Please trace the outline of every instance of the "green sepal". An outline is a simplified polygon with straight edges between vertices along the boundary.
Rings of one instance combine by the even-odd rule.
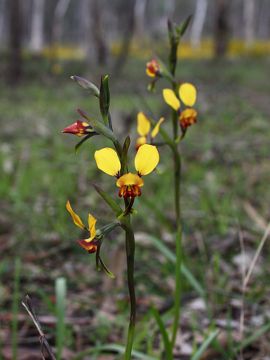
[[[104,122],[108,127],[109,123],[109,112],[110,100],[109,81],[109,75],[105,75],[101,77],[100,90],[100,95],[99,99],[100,107],[100,111]]]
[[[192,18],[192,15],[189,16],[185,19],[187,20],[185,20],[178,26],[176,26],[176,32],[179,37],[182,37],[185,33],[187,29]]]
[[[115,275],[111,272],[103,261],[101,257],[99,255],[99,267],[100,265],[99,269],[100,267],[110,278],[114,279],[115,277]]]
[[[98,98],[99,98],[100,94],[100,92],[97,86],[88,80],[84,78],[75,75],[70,77],[70,78],[76,82],[77,82],[78,85],[87,90],[90,90],[91,93]]]
[[[119,216],[123,211],[121,208],[113,198],[99,187],[98,185],[94,184],[93,185],[95,189],[98,193],[109,206],[112,209],[116,215],[117,216]]]

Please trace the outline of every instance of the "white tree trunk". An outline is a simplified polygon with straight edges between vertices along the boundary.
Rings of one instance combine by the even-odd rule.
[[[147,0],[136,0],[135,7],[134,15],[135,17],[135,33],[138,37],[143,36],[144,31],[145,13],[146,8]]]
[[[53,40],[55,43],[59,43],[61,41],[63,28],[63,22],[64,18],[69,6],[70,2],[70,0],[58,0],[58,2],[55,9],[54,15],[53,34]]]
[[[31,27],[30,44],[30,49],[35,52],[39,52],[42,50],[44,43],[44,18],[45,4],[45,0],[34,0],[33,4],[32,19]]]
[[[247,47],[251,46],[253,44],[255,36],[255,1],[253,0],[244,0],[244,29],[245,43]]]
[[[196,5],[196,7],[194,19],[191,30],[191,44],[193,48],[197,48],[200,44],[203,30],[204,22],[205,24],[207,10],[208,2],[207,0],[197,0]]]

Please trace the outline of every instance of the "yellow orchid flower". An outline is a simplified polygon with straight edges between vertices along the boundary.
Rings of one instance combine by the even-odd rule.
[[[96,235],[96,223],[97,221],[95,217],[89,213],[88,218],[88,227],[84,225],[79,215],[76,214],[72,208],[70,203],[71,202],[67,201],[66,206],[67,211],[69,212],[75,225],[81,229],[89,231],[89,238],[81,240],[78,240],[79,245],[84,248],[87,252],[92,253],[96,252],[97,250],[97,241],[95,241]]]
[[[140,136],[138,138],[136,142],[136,149],[138,150],[140,146],[147,143],[147,138],[150,133],[150,141],[151,142],[157,136],[159,132],[160,126],[163,123],[164,119],[163,117],[159,119],[159,120],[155,125],[151,132],[150,132],[151,128],[151,123],[150,121],[143,112],[139,112],[137,115],[137,131]]]
[[[115,176],[117,178],[116,185],[119,189],[119,196],[126,198],[134,198],[141,195],[141,188],[144,184],[142,176],[150,174],[156,167],[159,161],[159,153],[156,147],[148,144],[143,144],[139,149],[136,154],[134,162],[137,173],[127,173],[121,176],[120,177],[121,164],[117,154],[115,150],[111,148],[104,148],[96,151],[94,156],[98,168],[107,174],[111,176]]]
[[[197,122],[197,111],[192,108],[196,101],[197,95],[197,91],[194,85],[190,83],[183,83],[179,88],[179,99],[175,93],[172,89],[163,89],[163,97],[166,103],[176,111],[178,112],[179,116],[179,122],[181,127],[184,131],[190,126]],[[187,108],[181,111],[181,104],[180,99]]]

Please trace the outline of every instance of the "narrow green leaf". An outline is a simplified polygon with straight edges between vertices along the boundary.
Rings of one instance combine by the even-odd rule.
[[[220,331],[218,330],[214,330],[216,331],[211,332],[206,338],[201,345],[194,355],[192,356],[191,360],[200,360],[202,356],[205,351],[209,346],[214,339],[216,338]]]
[[[70,77],[70,78],[76,82],[77,82],[78,85],[87,90],[90,90],[91,93],[98,98],[99,98],[100,92],[97,86],[88,80],[82,77],[80,77],[75,75]]]
[[[248,346],[261,337],[262,335],[270,330],[270,322],[269,322],[266,324],[246,338],[236,347],[235,352],[236,353],[242,349],[246,348]]]
[[[119,216],[123,211],[121,208],[113,198],[99,187],[98,185],[94,184],[93,185],[95,189],[98,193],[109,206],[112,209],[116,215],[117,216]]]
[[[99,135],[95,132],[91,133],[90,133],[81,139],[75,146],[75,150],[76,154],[77,152],[81,146],[82,146],[85,141],[92,137],[96,135]]]
[[[171,343],[169,339],[167,331],[160,315],[158,311],[154,308],[152,308],[151,311],[156,321],[160,331],[163,341],[166,356],[166,360],[173,360],[173,351]]]
[[[110,99],[109,80],[109,76],[107,75],[105,75],[101,77],[100,92],[100,98],[99,96],[100,104],[100,111],[104,122],[108,127],[109,123],[109,113]]]
[[[181,271],[182,273],[190,284],[198,294],[199,296],[204,297],[205,297],[205,291],[197,280],[187,267],[183,264],[181,266]],[[176,257],[175,255],[161,240],[154,236],[150,235],[149,237],[152,242],[166,258],[173,263],[177,262],[176,261]]]
[[[65,311],[67,291],[66,290],[66,279],[64,278],[57,278],[56,281],[55,285],[56,301],[56,316],[57,320],[56,331],[56,338],[57,356],[57,360],[63,359],[62,358],[62,353],[65,343],[66,330],[65,325]]]

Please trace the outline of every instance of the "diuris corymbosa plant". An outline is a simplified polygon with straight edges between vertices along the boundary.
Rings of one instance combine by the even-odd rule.
[[[87,140],[96,135],[111,140],[113,147],[104,147],[95,151],[94,158],[97,168],[111,177],[115,179],[115,185],[118,190],[113,194],[106,193],[97,185],[93,186],[113,211],[115,215],[114,221],[100,228],[97,227],[98,222],[94,215],[89,213],[88,218],[87,225],[83,222],[81,218],[73,209],[69,201],[66,204],[66,208],[76,226],[87,231],[89,237],[77,241],[80,246],[90,254],[95,254],[97,267],[103,269],[109,276],[113,277],[113,275],[102,260],[101,255],[101,246],[105,236],[117,227],[121,227],[125,233],[126,240],[127,278],[130,301],[130,318],[125,356],[125,359],[131,359],[131,355],[134,336],[136,317],[136,302],[134,280],[134,262],[135,244],[134,233],[131,220],[133,213],[133,205],[137,197],[143,196],[144,176],[151,174],[155,169],[159,162],[159,153],[156,146],[146,143],[142,145],[134,155],[134,170],[130,171],[130,167],[128,163],[128,157],[130,149],[130,138],[128,135],[122,145],[114,131],[111,117],[109,111],[110,94],[109,92],[108,75],[102,77],[100,89],[87,80],[77,76],[71,77],[83,87],[92,91],[95,96],[99,99],[99,104],[101,119],[94,119],[89,116],[83,111],[79,110],[81,118],[74,123],[64,128],[63,133],[75,135],[81,138],[80,142],[76,146],[76,150]],[[117,197],[123,198],[123,206],[120,206]]]
[[[171,337],[167,336],[167,343],[170,343],[167,347],[168,352],[166,354],[168,359],[173,359],[173,348],[175,344],[177,332],[179,327],[180,315],[181,293],[181,277],[182,257],[183,252],[182,245],[181,197],[181,153],[180,142],[185,138],[188,128],[197,122],[197,112],[194,108],[197,97],[197,91],[195,86],[188,82],[179,82],[176,77],[177,55],[179,43],[189,24],[191,17],[189,17],[182,24],[178,25],[168,20],[168,29],[170,50],[168,60],[168,67],[159,59],[150,60],[146,65],[146,73],[151,79],[148,89],[153,91],[158,80],[162,78],[170,85],[162,90],[163,99],[168,106],[172,109],[171,114],[172,133],[170,135],[163,127],[159,131],[163,137],[164,143],[168,145],[171,150],[174,167],[173,175],[174,179],[174,199],[175,211],[176,233],[175,251],[176,255],[175,274],[174,311],[174,319],[171,333]],[[143,124],[138,115],[138,131],[137,148],[142,143],[141,138],[140,124]],[[144,114],[144,124],[151,124],[151,119]],[[152,138],[150,143],[154,143]]]
[[[181,203],[181,154],[179,145],[186,135],[188,128],[197,122],[197,112],[194,108],[197,96],[197,91],[195,86],[189,82],[179,83],[176,78],[177,52],[179,43],[189,23],[190,17],[184,23],[179,26],[169,21],[168,28],[170,48],[168,67],[159,59],[154,59],[146,63],[146,73],[151,79],[148,89],[153,91],[158,80],[164,78],[170,85],[161,91],[165,102],[171,109],[172,134],[168,133],[163,126],[164,116],[156,122],[141,111],[137,116],[137,129],[138,135],[134,152],[134,170],[130,171],[128,160],[130,149],[130,139],[128,135],[122,143],[113,130],[113,122],[109,111],[110,103],[110,96],[108,80],[108,75],[103,76],[99,88],[91,82],[83,78],[76,76],[72,77],[80,86],[89,91],[98,99],[101,118],[97,119],[91,117],[82,110],[78,110],[81,118],[62,131],[82,138],[75,147],[77,149],[86,141],[97,135],[101,138],[109,139],[113,147],[104,147],[95,151],[94,158],[97,168],[114,179],[117,190],[114,194],[109,194],[103,191],[100,186],[94,185],[95,189],[114,212],[115,217],[112,222],[100,228],[96,228],[97,219],[89,213],[87,226],[80,217],[73,209],[69,201],[67,201],[66,207],[75,225],[89,234],[87,238],[78,240],[78,244],[89,253],[96,255],[97,269],[103,269],[109,276],[113,277],[113,275],[104,263],[101,257],[101,246],[105,236],[117,227],[121,227],[125,233],[125,241],[127,265],[127,279],[130,301],[130,317],[127,341],[125,353],[125,359],[131,359],[136,319],[136,302],[134,280],[134,265],[135,243],[134,233],[131,220],[134,213],[133,206],[137,197],[144,196],[143,189],[145,176],[153,172],[161,159],[154,139],[160,134],[165,144],[171,149],[174,166],[172,173],[174,177],[174,196],[176,231],[175,251],[176,255],[174,305],[174,317],[171,335],[165,334],[167,344],[166,349],[166,359],[173,359],[173,350],[179,325],[180,315],[181,289],[182,240]],[[117,198],[122,198],[123,206],[119,205]],[[162,321],[158,317],[158,322]]]

